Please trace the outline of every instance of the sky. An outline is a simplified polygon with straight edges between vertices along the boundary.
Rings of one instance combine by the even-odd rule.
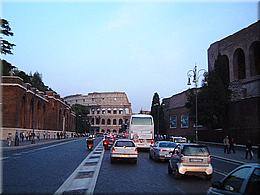
[[[126,92],[131,103],[133,111],[150,110],[152,99],[155,92],[159,94],[160,98],[165,98],[188,89],[187,82],[187,73],[196,63],[199,69],[208,69],[207,50],[211,44],[244,28],[257,21],[258,16],[257,1],[230,1],[226,2],[218,1],[211,3],[207,1],[187,1],[183,2],[171,0],[165,1],[87,1],[65,1],[60,0],[36,1],[2,1],[2,9],[1,16],[9,21],[15,36],[6,39],[15,44],[14,55],[0,56],[27,73],[37,71],[41,73],[44,83],[49,86],[63,97],[68,95],[79,94],[85,94],[93,92],[101,92],[122,91]]]

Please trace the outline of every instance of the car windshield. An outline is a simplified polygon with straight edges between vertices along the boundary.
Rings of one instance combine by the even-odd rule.
[[[139,117],[141,118],[137,117],[133,117],[132,120],[131,124],[136,125],[153,125],[152,120],[152,118],[150,117]]]
[[[134,143],[130,141],[117,141],[115,145],[115,147],[125,147],[123,146],[128,147],[135,147]]]
[[[159,147],[172,148],[173,148],[177,145],[175,143],[171,142],[161,142],[163,143],[159,143]]]
[[[182,154],[183,152],[183,155],[188,156],[208,156],[209,154],[208,148],[205,146],[184,146],[183,150]]]

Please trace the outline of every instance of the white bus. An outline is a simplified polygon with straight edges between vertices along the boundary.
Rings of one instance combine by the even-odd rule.
[[[136,145],[137,148],[141,148],[148,149],[150,148],[150,145],[154,143],[154,125],[153,118],[151,115],[139,114],[135,114],[137,115],[132,115],[130,120],[129,127],[129,135],[130,139],[132,139]]]

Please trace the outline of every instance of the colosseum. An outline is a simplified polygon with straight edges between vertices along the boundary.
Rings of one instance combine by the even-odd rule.
[[[108,132],[106,133],[114,132],[119,133],[122,125],[128,122],[132,113],[131,105],[125,92],[93,92],[86,95],[78,94],[64,97],[64,100],[70,105],[76,104],[80,104],[88,107],[89,111],[88,117],[91,123],[92,129],[95,129],[96,132]]]

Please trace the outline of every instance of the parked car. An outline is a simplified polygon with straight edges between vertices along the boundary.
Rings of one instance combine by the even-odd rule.
[[[168,173],[170,174],[174,174],[175,178],[179,178],[184,175],[204,175],[206,179],[211,179],[212,177],[213,169],[211,163],[211,157],[208,149],[206,145],[196,144],[191,144],[185,143],[187,144],[177,144],[172,153],[172,155],[169,161],[168,168]]]
[[[128,160],[132,160],[135,164],[137,161],[138,154],[136,146],[132,140],[128,139],[117,139],[111,149],[110,154],[111,163],[113,163],[117,160],[124,159]]]
[[[154,143],[156,144],[150,146],[149,158],[151,159],[158,160],[169,160],[171,156],[170,152],[174,150],[174,149],[177,144],[173,142],[167,141],[158,141]]]
[[[225,194],[232,195],[243,194],[241,195],[257,194],[259,193],[260,179],[260,164],[254,163],[250,164],[246,164],[238,167],[232,171],[224,178],[220,181],[213,182],[207,193],[209,195]]]

